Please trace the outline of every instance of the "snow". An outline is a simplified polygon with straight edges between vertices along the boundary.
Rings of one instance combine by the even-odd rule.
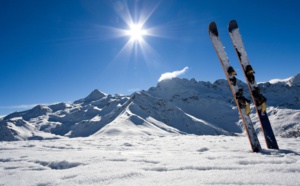
[[[10,114],[0,119],[0,141],[26,140],[33,139],[54,139],[70,137],[84,137],[110,134],[119,135],[146,135],[153,134],[157,135],[176,134],[221,135],[231,135],[243,133],[243,127],[237,111],[236,106],[232,101],[232,95],[230,91],[226,80],[218,80],[213,83],[186,79],[172,78],[174,79],[164,80],[159,82],[156,87],[152,87],[146,91],[135,92],[131,96],[117,95],[112,96],[104,93],[96,89],[85,98],[77,100],[73,104],[59,103],[52,105],[39,105],[29,110]],[[300,87],[297,83],[300,77],[299,74],[290,79],[291,86],[286,85],[286,83],[279,82],[274,84],[268,82],[259,84],[262,93],[267,97],[268,113],[272,126],[276,136],[295,137],[300,136],[300,125],[299,121],[300,109],[300,96],[299,98]],[[255,109],[252,109],[251,118],[254,124],[256,131],[260,133],[260,126]],[[246,97],[250,97],[247,86],[243,81],[237,80],[239,87],[244,88]]]
[[[300,74],[298,74],[295,76],[284,79],[273,79],[268,82],[271,84],[285,84],[291,87],[292,86],[300,86]]]
[[[97,89],[94,90],[94,91],[89,94],[86,98],[81,99],[74,102],[76,104],[84,102],[85,103],[90,102],[101,99],[107,96],[108,95],[102,92]]]
[[[172,185],[262,185],[299,185],[300,169],[300,138],[277,138],[282,150],[264,150],[258,154],[250,152],[247,139],[243,136],[226,136],[166,135],[162,136],[152,135],[103,135],[95,137],[59,139],[59,140],[0,142],[0,173],[1,177],[0,185],[20,185],[24,186],[35,185],[103,185]]]
[[[259,84],[262,92],[268,99],[267,113],[271,122],[280,150],[273,150],[267,149],[253,105],[250,116],[253,122],[263,149],[259,154],[251,152],[248,140],[245,136],[242,125],[235,106],[232,102],[232,96],[226,80],[218,80],[214,83],[176,78],[161,81],[155,86],[146,91],[135,92],[131,96],[117,95],[113,96],[103,93],[96,89],[85,98],[76,101],[72,104],[60,103],[52,105],[39,105],[27,111],[12,113],[0,119],[0,185],[136,185],[266,185],[299,185],[300,167],[300,100],[299,96],[300,88],[299,83],[300,75],[298,74],[286,82],[264,83]],[[238,80],[239,87],[244,87],[245,95],[249,95],[246,84]]]
[[[269,81],[271,84],[282,83],[282,82],[285,83],[289,82],[292,78],[290,77],[291,78],[281,79],[273,79]]]

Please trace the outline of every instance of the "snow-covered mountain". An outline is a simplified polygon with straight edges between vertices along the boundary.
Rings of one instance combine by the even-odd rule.
[[[234,103],[226,80],[218,80],[213,83],[200,81],[175,78],[159,82],[156,87],[153,87],[146,91],[136,92],[130,96],[116,95],[110,95],[103,93],[96,89],[85,98],[77,100],[72,104],[61,103],[52,105],[39,105],[29,110],[10,114],[5,117],[0,119],[0,141],[6,141],[36,139],[49,139],[71,137],[81,137],[105,135],[156,135],[179,134],[214,135],[232,135],[243,132],[243,128]],[[272,80],[269,82],[259,84],[263,93],[268,99],[268,112],[275,134],[287,137],[300,136],[300,74],[295,76],[284,80]],[[260,128],[256,114],[252,108],[251,117],[255,123],[255,127],[259,133]],[[247,85],[241,81],[238,81],[239,85],[244,88],[246,96],[249,96]]]

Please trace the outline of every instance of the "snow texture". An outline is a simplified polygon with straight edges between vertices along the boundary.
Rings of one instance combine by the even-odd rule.
[[[213,136],[179,135],[157,136],[142,135],[128,136],[121,135],[117,136],[104,135],[84,138],[73,138],[57,140],[4,142],[0,143],[0,185],[20,185],[24,186],[41,185],[125,185],[146,185],[163,185],[167,186],[182,185],[194,186],[199,185],[279,185],[295,186],[299,185],[300,169],[300,143],[299,138],[277,138],[282,150],[264,150],[259,153],[253,153],[249,151],[247,139],[243,136]]]

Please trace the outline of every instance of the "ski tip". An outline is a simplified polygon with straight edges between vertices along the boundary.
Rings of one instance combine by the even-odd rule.
[[[211,34],[218,36],[218,32],[216,23],[215,22],[211,22],[209,25],[209,33],[213,33]]]
[[[239,27],[238,26],[238,25],[236,20],[231,20],[229,23],[228,28],[229,32],[231,32]]]

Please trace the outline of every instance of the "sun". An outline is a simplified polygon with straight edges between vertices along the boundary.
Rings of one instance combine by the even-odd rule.
[[[130,37],[130,41],[135,42],[141,42],[143,40],[143,36],[147,35],[147,32],[144,28],[143,30],[143,25],[141,24],[134,24],[134,23],[129,25],[129,30],[126,31],[126,34]]]
[[[161,37],[159,30],[161,26],[153,24],[153,20],[149,18],[151,18],[153,14],[159,6],[160,2],[154,1],[116,1],[113,5],[116,13],[117,13],[116,25],[112,26],[104,26],[109,30],[112,38],[122,38],[123,45],[119,45],[122,47],[117,53],[112,61],[143,61],[147,63],[153,63],[153,61],[157,61],[159,55],[155,50],[150,44],[150,42],[154,41],[154,37]]]

